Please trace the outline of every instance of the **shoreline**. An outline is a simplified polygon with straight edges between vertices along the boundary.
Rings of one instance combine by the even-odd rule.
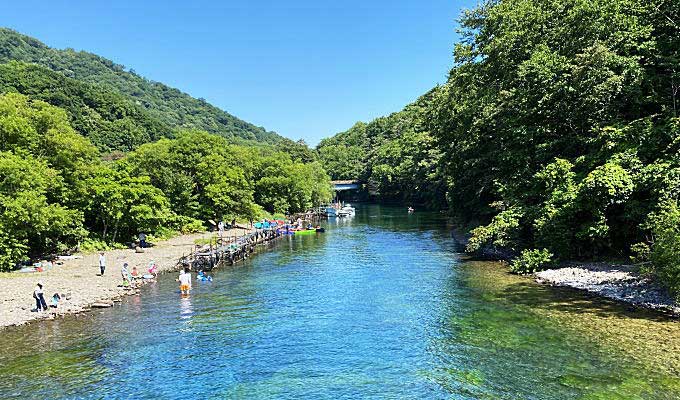
[[[43,272],[25,273],[13,272],[0,274],[0,285],[4,288],[0,293],[0,331],[8,327],[22,325],[38,320],[51,319],[89,311],[99,306],[110,307],[124,296],[139,294],[139,290],[144,284],[139,285],[134,289],[122,287],[121,267],[124,262],[128,262],[130,271],[136,266],[140,275],[147,273],[148,264],[152,261],[156,263],[159,274],[173,271],[182,256],[188,254],[196,248],[195,240],[216,237],[216,231],[177,236],[144,249],[144,253],[136,253],[135,249],[125,249],[105,251],[107,265],[104,276],[99,276],[98,252],[90,254],[77,254],[78,258],[62,260],[62,264]],[[53,293],[59,293],[62,298],[56,309],[50,307],[42,313],[35,312],[35,301],[31,295],[38,281],[42,282],[46,301],[49,306]],[[235,233],[240,236],[253,230],[251,228],[226,231],[225,236],[229,236]]]
[[[651,310],[670,315],[675,318],[680,318],[680,302],[675,301],[666,290],[657,283],[648,278],[641,276],[635,267],[631,265],[606,262],[572,262],[564,262],[559,267],[537,272],[529,275],[539,284],[558,287],[566,287],[586,292],[601,297],[621,302],[626,304]],[[454,227],[451,231],[451,237],[463,254],[469,240],[469,235]],[[483,259],[507,262],[507,254],[491,249],[485,249]]]
[[[657,283],[648,278],[640,275],[635,267],[631,265],[600,262],[592,262],[590,263],[568,263],[564,267],[540,271],[533,274],[534,280],[540,284],[559,287],[566,287],[587,292],[602,297],[622,302],[631,305],[669,314],[674,317],[680,317],[680,304],[674,300],[666,290]]]

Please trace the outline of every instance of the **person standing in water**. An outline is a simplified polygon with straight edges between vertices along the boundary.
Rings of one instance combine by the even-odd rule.
[[[181,294],[188,294],[191,289],[191,274],[188,267],[185,267],[183,271],[181,271],[178,280],[180,284],[180,290]]]
[[[99,262],[100,272],[100,276],[103,276],[106,268],[106,260],[105,253],[103,252],[101,252],[99,256]]]

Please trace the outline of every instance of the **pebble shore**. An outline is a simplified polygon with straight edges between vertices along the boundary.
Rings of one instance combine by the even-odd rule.
[[[0,274],[0,328],[22,324],[39,319],[56,318],[63,315],[76,313],[88,310],[94,307],[110,306],[115,301],[126,295],[136,294],[137,290],[120,287],[122,283],[121,268],[124,262],[128,262],[130,271],[136,266],[140,275],[147,273],[148,266],[151,261],[155,261],[159,272],[173,270],[181,256],[190,253],[194,247],[195,240],[210,237],[211,233],[196,234],[179,236],[145,249],[143,253],[138,253],[133,249],[106,251],[107,266],[104,276],[99,276],[98,253],[82,255],[82,258],[64,260],[62,265],[57,265],[45,272],[23,273],[19,272]],[[35,307],[35,300],[31,297],[38,281],[42,282],[46,300],[49,306],[53,293],[59,293],[62,297],[57,308],[40,313],[32,311]]]
[[[587,291],[601,296],[639,306],[659,310],[680,316],[680,305],[669,294],[664,288],[647,278],[639,274],[634,266],[628,265],[619,265],[603,263],[590,263],[586,264],[574,264],[562,268],[545,270],[534,274],[537,282],[554,286],[569,287]]]

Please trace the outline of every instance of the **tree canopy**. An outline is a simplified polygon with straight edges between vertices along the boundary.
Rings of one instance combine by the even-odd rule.
[[[248,146],[231,144],[226,138],[201,131],[179,131],[174,139],[167,138],[144,144],[114,160],[104,160],[95,146],[71,126],[69,115],[65,110],[18,93],[0,94],[0,240],[0,270],[9,269],[25,259],[67,251],[88,240],[99,240],[107,243],[128,242],[140,232],[154,233],[165,230],[190,231],[199,227],[209,219],[258,218],[265,213],[298,212],[331,198],[330,179],[318,162],[304,162],[270,146]]]
[[[408,201],[424,187],[431,204],[447,207],[462,225],[473,226],[469,251],[480,251],[493,246],[522,257],[516,267],[545,265],[545,259],[620,258],[632,255],[641,261],[652,259],[650,270],[676,291],[680,284],[680,269],[677,230],[662,226],[676,220],[680,161],[680,120],[678,116],[680,84],[680,2],[667,0],[489,0],[463,13],[459,21],[463,40],[455,45],[454,64],[446,84],[439,86],[402,111],[353,128],[321,143],[318,149],[321,159],[329,169],[337,163],[355,163],[351,169],[338,169],[346,178],[359,169],[359,178],[378,182],[382,199]]]
[[[40,65],[65,77],[102,88],[107,92],[114,92],[128,99],[133,104],[146,111],[151,118],[175,129],[195,129],[217,134],[229,138],[238,138],[276,144],[285,139],[275,133],[241,120],[201,99],[193,98],[187,94],[158,82],[147,80],[120,64],[91,53],[69,49],[62,50],[50,48],[38,40],[6,28],[0,28],[0,63],[15,61]]]

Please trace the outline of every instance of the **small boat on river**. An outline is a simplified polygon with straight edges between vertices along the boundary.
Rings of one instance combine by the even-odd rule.
[[[355,208],[348,204],[342,204],[338,202],[328,206],[324,207],[324,212],[326,216],[330,218],[341,217],[347,217],[355,215]]]
[[[337,211],[338,216],[343,217],[355,216],[355,208],[350,205],[351,204],[347,204],[341,208]]]
[[[325,229],[323,228],[314,228],[310,229],[306,229],[298,230],[291,231],[296,235],[307,235],[312,234],[325,232]]]

